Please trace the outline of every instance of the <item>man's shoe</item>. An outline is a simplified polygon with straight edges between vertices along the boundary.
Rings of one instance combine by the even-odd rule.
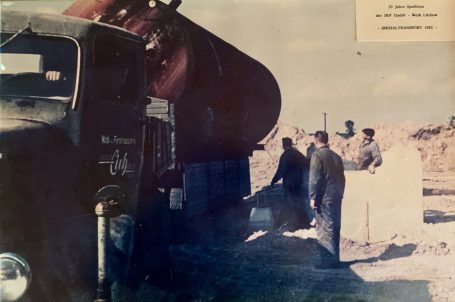
[[[336,262],[338,263],[321,263],[315,266],[316,269],[338,269],[342,268],[342,263],[340,262]]]

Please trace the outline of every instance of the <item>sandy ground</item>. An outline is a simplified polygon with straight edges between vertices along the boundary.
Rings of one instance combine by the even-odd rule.
[[[398,234],[387,241],[371,244],[364,244],[344,239],[341,243],[341,256],[346,266],[341,269],[321,270],[314,268],[318,260],[314,229],[303,229],[292,232],[284,232],[277,229],[266,231],[248,228],[249,211],[255,206],[254,197],[243,204],[194,222],[193,226],[198,236],[188,239],[186,243],[171,246],[172,266],[172,287],[166,288],[145,282],[140,291],[126,293],[118,300],[127,301],[232,301],[455,301],[455,195],[436,195],[445,190],[455,190],[455,173],[424,173],[423,183],[427,193],[423,197],[425,223],[422,228],[405,234]],[[276,200],[280,193],[280,187],[264,191]],[[272,206],[275,215],[281,206],[277,201],[265,205]]]
[[[423,126],[403,124],[399,125],[378,125],[376,138],[381,147],[381,151],[385,151],[396,142],[413,145],[421,152],[423,171],[423,224],[382,242],[367,244],[341,238],[341,257],[344,264],[343,269],[321,270],[314,268],[318,261],[315,229],[302,229],[291,233],[278,228],[263,230],[249,228],[249,216],[252,208],[256,206],[256,196],[252,196],[241,204],[192,222],[186,227],[191,229],[193,236],[184,238],[184,242],[171,246],[172,267],[170,281],[154,282],[144,281],[139,290],[121,292],[116,300],[123,301],[417,301],[455,301],[455,147],[453,140],[455,129],[446,125],[431,125]],[[276,219],[281,207],[282,191],[281,186],[268,187],[281,153],[281,137],[290,136],[304,155],[313,138],[301,129],[286,125],[279,125],[264,139],[265,151],[256,152],[250,161],[252,189],[253,194],[261,194],[265,200],[261,206],[271,208]],[[358,135],[348,140],[336,135],[330,135],[331,148],[348,160],[354,160],[360,140]]]

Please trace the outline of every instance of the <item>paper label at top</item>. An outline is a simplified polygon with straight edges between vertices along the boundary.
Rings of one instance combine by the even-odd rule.
[[[356,0],[356,29],[358,41],[455,41],[455,0],[410,0]]]

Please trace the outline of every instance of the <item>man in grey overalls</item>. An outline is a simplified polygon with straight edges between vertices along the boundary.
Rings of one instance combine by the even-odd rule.
[[[341,217],[341,205],[345,187],[345,180],[343,163],[341,158],[333,151],[328,148],[328,134],[324,131],[316,131],[314,139],[317,150],[312,155],[310,164],[309,189],[310,206],[316,210],[316,229],[318,241],[320,257],[320,263],[317,268],[327,269],[340,267],[340,251],[339,247],[340,241]]]

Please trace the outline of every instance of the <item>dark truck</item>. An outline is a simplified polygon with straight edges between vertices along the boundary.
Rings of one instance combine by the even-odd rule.
[[[187,58],[187,66],[170,61],[168,66],[155,58],[162,68],[157,67],[155,77],[150,74],[150,40],[118,27],[72,17],[1,10],[0,87],[0,301],[89,301],[96,295],[98,301],[109,301],[111,283],[166,270],[167,248],[166,234],[176,220],[169,222],[169,208],[178,213],[177,219],[187,222],[200,217],[205,213],[240,199],[250,193],[248,158],[257,143],[271,128],[278,118],[280,105],[278,86],[270,73],[260,64],[192,23],[178,23],[187,32],[177,37],[195,35],[185,40],[174,40],[155,54],[175,56],[180,41],[193,56]],[[272,103],[265,102],[257,111],[270,113],[255,119],[251,107],[259,106],[257,91],[266,100],[273,99]],[[226,54],[233,55],[236,63],[220,62],[224,52],[213,52],[213,45],[222,46]],[[229,102],[234,97],[234,106],[243,105],[240,117]],[[243,77],[252,81],[242,85],[242,68],[250,70]],[[152,8],[172,13],[163,3]],[[174,80],[183,75],[186,80],[177,85]],[[177,66],[184,67],[177,70],[165,69]],[[209,103],[212,98],[223,102]],[[241,85],[251,86],[245,92]],[[158,26],[169,26],[160,21]]]

